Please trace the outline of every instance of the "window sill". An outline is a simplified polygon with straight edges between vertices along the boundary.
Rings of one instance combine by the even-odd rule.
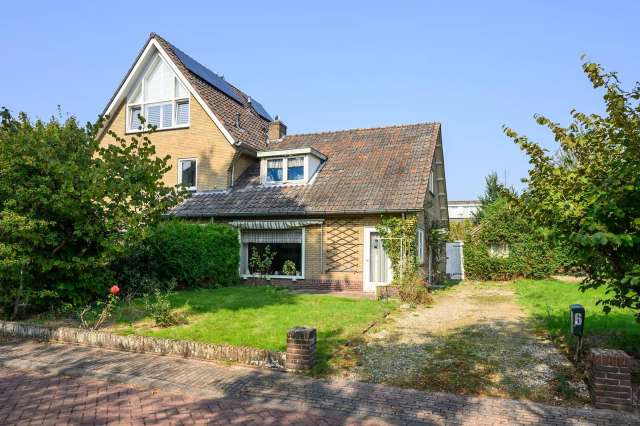
[[[246,274],[241,274],[241,278],[244,279],[258,278],[275,279],[288,279],[293,281],[296,280],[303,280],[305,276],[301,276],[279,275],[269,275],[265,277],[261,277],[256,275]]]
[[[303,180],[297,180],[295,181],[289,181],[269,182],[264,182],[263,185],[266,186],[276,186],[297,185],[303,185],[307,183]]]
[[[162,128],[157,128],[154,132],[154,133],[166,131],[175,130],[186,129],[190,127],[190,122],[189,124],[177,126]],[[125,135],[136,134],[147,133],[151,131],[151,129],[137,130],[128,129],[125,131]]]

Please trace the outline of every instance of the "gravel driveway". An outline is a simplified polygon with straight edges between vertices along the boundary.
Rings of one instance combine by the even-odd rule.
[[[363,342],[355,347],[350,354],[355,358],[356,367],[340,371],[338,375],[366,381],[434,391],[450,392],[467,395],[482,395],[529,399],[540,402],[568,405],[580,405],[589,401],[587,387],[577,374],[571,362],[549,341],[535,334],[525,314],[517,302],[512,283],[464,282],[450,288],[436,292],[434,306],[417,308],[405,307],[395,314],[384,324],[366,335]]]

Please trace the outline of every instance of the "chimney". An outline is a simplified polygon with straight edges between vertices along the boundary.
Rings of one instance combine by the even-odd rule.
[[[278,140],[284,137],[286,134],[287,127],[282,121],[281,122],[276,114],[275,120],[269,123],[268,132],[268,140]]]

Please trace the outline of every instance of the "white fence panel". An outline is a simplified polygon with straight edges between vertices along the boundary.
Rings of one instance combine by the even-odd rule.
[[[464,264],[463,247],[464,243],[462,241],[446,242],[446,274],[451,279],[464,280]]]

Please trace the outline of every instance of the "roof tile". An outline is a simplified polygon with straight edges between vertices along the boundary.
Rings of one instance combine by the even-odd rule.
[[[440,131],[440,123],[420,123],[420,124],[308,134],[290,135],[275,143],[269,145],[268,150],[281,150],[311,147],[325,155],[327,159],[312,183],[305,185],[264,186],[260,184],[258,163],[251,166],[229,190],[195,194],[175,209],[174,213],[179,216],[291,215],[369,212],[412,211],[423,209],[431,166]]]

